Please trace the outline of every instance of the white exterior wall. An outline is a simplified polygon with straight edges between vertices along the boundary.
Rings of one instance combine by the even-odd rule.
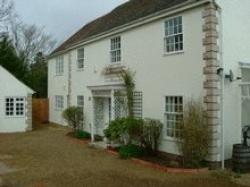
[[[165,96],[184,96],[184,100],[192,98],[198,98],[202,99],[203,95],[203,80],[204,82],[203,71],[204,63],[202,59],[203,48],[202,43],[203,34],[202,29],[203,22],[202,17],[202,8],[200,7],[174,16],[183,15],[184,43],[184,52],[179,54],[169,55],[164,54],[164,21],[168,18],[159,20],[154,22],[134,29],[120,34],[121,38],[122,52],[122,64],[136,72],[135,78],[137,91],[142,91],[143,95],[143,117],[147,117],[159,119],[164,123]],[[71,105],[76,105],[76,101],[77,95],[84,95],[84,100],[85,116],[88,128],[93,120],[92,96],[91,91],[86,87],[97,85],[108,84],[104,79],[102,72],[103,68],[110,64],[110,38],[106,38],[84,46],[85,52],[85,67],[83,71],[77,71],[77,54],[76,50],[71,51],[72,61],[72,101]],[[55,95],[67,95],[67,89],[63,88],[67,86],[67,75],[60,77],[55,77],[55,59],[49,60],[49,87],[50,109],[50,121],[61,124],[63,121],[61,117],[61,112],[55,111],[54,106],[53,99]],[[160,149],[167,152],[176,154],[178,151],[174,141],[163,139]],[[67,67],[66,62],[63,67]],[[69,56],[69,53],[63,56]]]
[[[246,62],[250,63],[250,39],[249,35],[250,25],[249,23],[250,13],[249,9],[250,5],[250,0],[216,0],[222,10],[222,22],[223,30],[221,30],[223,47],[222,49],[223,53],[224,73],[228,74],[231,69],[236,77],[241,77],[241,70],[238,62]],[[241,93],[239,84],[242,82],[240,80],[232,82],[225,80],[224,101],[224,118],[223,118],[225,130],[224,129],[225,137],[225,149],[226,153],[225,157],[226,159],[231,158],[232,154],[232,144],[239,143],[241,142]]]
[[[69,62],[68,56],[66,53],[64,56],[63,54],[64,64],[64,71],[62,75],[56,75],[56,59],[53,59],[49,61],[48,66],[48,88],[49,108],[49,121],[59,124],[66,125],[66,124],[62,117],[62,111],[64,110],[56,110],[55,107],[55,97],[56,95],[61,96],[63,96],[64,100],[64,108],[67,108],[68,92],[68,60]]]
[[[0,66],[0,79],[1,83],[0,92],[0,133],[24,132],[27,130],[28,125],[26,119],[27,121],[27,116],[21,117],[7,117],[5,114],[5,98],[8,97],[23,97],[27,99],[28,93],[33,93],[33,91],[32,91],[23,84],[20,82],[8,72]],[[27,110],[27,108],[24,109]]]

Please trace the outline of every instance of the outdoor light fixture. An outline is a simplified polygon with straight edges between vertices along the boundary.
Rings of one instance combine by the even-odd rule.
[[[228,78],[230,82],[233,82],[234,80],[234,75],[232,70],[230,70],[229,74],[226,74],[225,77],[227,80]]]
[[[218,68],[217,70],[217,74],[220,75],[221,73],[221,71],[222,73],[224,69],[222,68]]]

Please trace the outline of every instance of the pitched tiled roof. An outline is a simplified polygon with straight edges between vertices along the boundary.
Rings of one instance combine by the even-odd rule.
[[[77,32],[51,53],[53,54],[65,50],[79,42],[84,40],[90,37],[104,32],[114,28],[128,23],[144,17],[162,10],[169,8],[185,2],[189,0],[129,0],[129,1],[119,6],[113,10],[109,13],[89,23],[84,26]]]

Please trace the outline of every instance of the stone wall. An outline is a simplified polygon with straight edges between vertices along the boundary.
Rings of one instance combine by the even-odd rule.
[[[203,17],[204,21],[203,29],[204,35],[203,44],[205,51],[203,55],[203,60],[205,61],[204,72],[205,79],[204,84],[205,93],[204,102],[205,103],[208,121],[212,135],[212,140],[209,148],[209,152],[208,161],[214,162],[218,162],[221,158],[220,149],[221,140],[220,139],[220,99],[221,95],[220,88],[220,78],[217,72],[219,65],[219,45],[218,38],[219,40],[218,27],[219,22],[217,15],[218,14],[216,5],[214,3],[210,3],[205,6],[203,13]]]
[[[32,94],[28,94],[27,98],[26,99],[26,122],[27,126],[26,131],[31,131],[32,129]]]

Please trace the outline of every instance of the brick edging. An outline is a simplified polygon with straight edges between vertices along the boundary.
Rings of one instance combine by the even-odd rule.
[[[208,168],[194,169],[176,168],[171,168],[167,167],[157,164],[150,162],[135,158],[131,158],[131,161],[137,164],[150,168],[162,171],[167,173],[184,174],[196,174],[201,173],[208,172]],[[119,155],[116,151],[110,150],[106,150],[106,151],[108,154],[117,156]]]

